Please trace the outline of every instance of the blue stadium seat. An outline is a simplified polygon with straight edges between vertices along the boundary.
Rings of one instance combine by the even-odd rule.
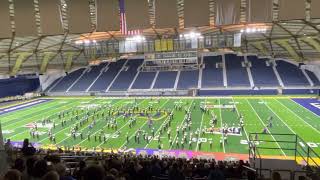
[[[202,76],[202,88],[221,87],[223,86],[223,70],[221,66],[221,68],[217,68],[216,64],[221,63],[222,63],[222,57],[220,56],[211,56],[209,57],[204,57],[203,62],[205,64],[205,68],[203,69]]]
[[[314,83],[315,86],[320,86],[320,81],[313,72],[309,71],[310,70],[305,70],[308,75],[313,83]]]
[[[143,60],[142,59],[138,59],[136,60],[128,60],[128,63],[126,64],[127,70],[123,69],[120,73],[117,78],[112,85],[109,90],[110,91],[126,91],[129,87],[133,80],[137,72],[138,67],[142,64]]]
[[[310,85],[307,79],[299,67],[293,64],[282,60],[278,60],[277,62],[276,60],[277,65],[276,67],[279,74],[284,84],[284,86],[310,86]]]
[[[272,65],[268,66],[266,64],[267,59],[260,59],[256,56],[248,56],[248,61],[251,62],[251,71],[253,79],[255,86],[261,87],[266,86],[279,86],[279,83],[275,74],[273,70]]]
[[[181,71],[180,74],[179,80],[178,82],[177,89],[183,89],[198,88],[198,84],[199,72],[198,70],[194,71]]]
[[[20,95],[23,95],[28,92],[36,91],[39,87],[40,85],[39,78],[32,78],[22,77],[18,77],[16,78],[0,79],[0,98],[4,97]]]
[[[58,78],[51,83],[45,90],[46,92],[50,90],[61,78],[62,78],[64,77],[60,77]]]
[[[75,91],[77,92],[82,91],[86,91],[86,90],[92,83],[97,77],[100,73],[101,70],[105,67],[107,63],[101,63],[100,65],[96,66],[92,66],[90,71],[86,72],[72,87],[69,91]]]
[[[226,54],[225,57],[225,61],[227,76],[227,82],[228,86],[250,86],[249,78],[248,75],[247,71],[245,67],[242,67],[242,62],[244,62],[244,60],[243,56],[239,56],[232,54]]]
[[[132,87],[132,89],[149,89],[151,86],[156,74],[156,72],[140,72],[137,77]]]
[[[67,76],[63,77],[63,79],[53,88],[52,89],[50,92],[66,92],[69,87],[76,81],[83,72],[85,69],[86,68],[82,68],[80,69],[79,69],[68,74]]]
[[[105,91],[113,80],[126,61],[127,60],[118,60],[120,61],[110,63],[108,67],[108,70],[102,73],[101,75],[91,87],[89,90],[90,91]]]
[[[159,73],[154,86],[153,88],[155,89],[159,89],[174,88],[175,80],[176,80],[177,72],[175,71],[162,71],[164,72],[159,72]]]

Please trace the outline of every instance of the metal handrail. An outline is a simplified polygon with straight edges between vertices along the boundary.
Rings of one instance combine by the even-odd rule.
[[[253,167],[257,169],[259,172],[260,177],[262,174],[262,159],[259,150],[264,149],[274,149],[290,151],[294,151],[294,155],[295,161],[297,161],[297,157],[301,157],[306,163],[307,166],[311,166],[312,162],[317,168],[320,168],[320,166],[315,159],[315,158],[319,158],[320,160],[320,156],[314,151],[314,149],[307,145],[307,143],[297,135],[295,134],[290,134],[278,133],[274,134],[266,133],[250,133],[249,136],[249,157],[252,157],[254,161]],[[286,136],[294,136],[294,140],[292,141],[286,141],[282,140],[278,141],[277,140],[257,139],[256,139],[251,138],[257,135],[261,135]],[[283,148],[279,146],[280,147],[273,147],[257,146],[256,142],[257,142],[261,141],[266,142],[285,143],[290,144],[294,144],[294,148],[286,147]],[[255,162],[258,157],[260,160],[260,166],[261,167],[257,168]],[[301,145],[300,142],[306,144],[306,146]],[[281,170],[284,171],[289,171],[287,170]],[[252,152],[252,156],[251,156],[251,152]],[[293,177],[295,176],[290,176]]]

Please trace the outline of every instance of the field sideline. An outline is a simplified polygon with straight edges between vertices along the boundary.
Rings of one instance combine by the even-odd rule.
[[[250,133],[260,133],[265,129],[268,133],[275,134],[279,133],[284,134],[298,134],[307,144],[312,147],[316,153],[320,154],[320,116],[299,104],[289,97],[285,96],[276,97],[272,96],[236,96],[234,97],[221,97],[175,98],[130,98],[92,98],[88,97],[72,98],[47,98],[47,101],[25,107],[21,109],[13,110],[0,115],[2,129],[4,138],[8,138],[15,142],[28,138],[33,142],[38,142],[44,147],[72,147],[86,149],[112,149],[135,148],[158,149],[160,144],[163,149],[169,150],[172,149],[181,149],[194,151],[231,153],[242,154],[248,154],[248,147],[247,143]],[[124,118],[124,115],[113,116],[117,124],[117,130],[109,128],[105,117],[99,116],[95,116],[89,119],[87,123],[79,128],[75,140],[70,134],[71,128],[78,122],[75,120],[71,120],[73,113],[68,113],[60,120],[57,113],[68,110],[94,108],[100,106],[107,106],[111,105],[114,109],[119,108],[128,109],[133,107],[134,103],[141,109],[147,108],[151,106],[155,109],[165,110],[169,112],[173,110],[174,114],[170,127],[171,131],[170,136],[173,142],[170,145],[167,131],[160,133],[169,120],[168,114],[162,113],[154,115],[155,112],[148,112],[152,114],[154,132],[155,136],[151,136],[152,132],[148,122],[148,118],[138,114],[133,114],[137,120],[135,125],[129,129],[129,118]],[[185,109],[190,109],[191,113],[191,131],[187,130],[189,140],[190,131],[193,133],[190,146],[189,141],[181,146],[182,137],[181,133],[177,133],[176,129],[184,124]],[[293,156],[294,152],[281,149],[288,148],[289,145],[285,143],[273,143],[263,144],[269,147],[281,148],[277,150],[262,150],[260,154],[280,157]],[[219,130],[221,127],[236,128],[240,128],[239,115],[243,115],[244,126],[243,130],[238,133],[228,133],[227,141],[221,141],[222,135]],[[52,120],[43,127],[38,125],[39,137],[31,137],[30,132],[33,123],[41,124],[43,118]],[[49,128],[52,127],[52,121],[57,125],[52,130],[56,140],[56,145],[50,141],[47,133]],[[134,137],[139,130],[147,135],[149,140],[140,140],[139,144]],[[282,141],[289,140],[284,136],[266,136],[267,140],[273,140]],[[217,117],[217,123],[214,127],[214,133],[210,133],[212,115]],[[105,140],[94,139],[93,136],[100,136],[102,129]],[[208,113],[203,113],[199,106],[204,106],[208,107]],[[14,106],[4,107],[0,107],[0,111],[20,105],[16,103]],[[85,117],[86,110],[80,112],[79,117]],[[95,121],[95,125],[90,130],[88,125]],[[65,120],[67,125],[61,126],[61,120]],[[92,135],[90,141],[86,138],[88,133]],[[272,127],[268,126],[270,122],[269,117],[272,117]],[[175,106],[182,106],[182,110],[175,109]],[[105,107],[98,112],[107,112]],[[84,136],[81,140],[79,133],[81,132]],[[195,134],[197,130],[204,133]],[[174,142],[179,141],[179,146]],[[157,142],[160,137],[161,143]],[[302,96],[301,98],[310,98]]]

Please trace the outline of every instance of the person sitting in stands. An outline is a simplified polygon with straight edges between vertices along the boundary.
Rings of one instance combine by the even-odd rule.
[[[24,156],[31,156],[35,154],[36,150],[30,142],[29,144],[29,139],[25,139],[23,142],[23,146],[21,150],[21,152],[22,152]]]

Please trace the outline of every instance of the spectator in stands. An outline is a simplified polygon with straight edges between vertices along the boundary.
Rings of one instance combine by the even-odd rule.
[[[47,161],[43,160],[39,160],[34,164],[32,172],[32,177],[37,178],[41,178],[48,172],[48,168]]]
[[[55,165],[55,169],[59,175],[60,179],[61,180],[73,180],[75,179],[71,176],[68,176],[66,173],[66,168],[64,164],[60,163],[59,163]]]
[[[73,176],[77,179],[81,179],[83,176],[84,170],[86,167],[86,162],[84,161],[80,161],[78,166],[74,172]]]
[[[6,180],[21,180],[21,173],[17,170],[14,169],[10,170],[5,174],[3,179]]]
[[[85,168],[83,176],[83,180],[104,180],[105,176],[105,172],[103,168],[101,166],[97,165],[92,165]]]
[[[18,157],[15,161],[13,166],[12,169],[15,169],[22,173],[24,172],[25,168],[25,163],[23,159],[19,158]]]
[[[151,174],[154,176],[159,177],[161,173],[161,168],[158,160],[157,159],[153,159],[151,162]]]
[[[209,160],[174,158],[169,157],[160,159],[156,156],[146,156],[127,154],[112,154],[104,154],[104,156],[94,156],[90,161],[94,160],[94,163],[101,164],[101,166],[95,165],[86,167],[86,161],[80,161],[76,168],[74,163],[66,163],[62,161],[58,155],[50,155],[46,156],[42,159],[37,159],[37,156],[32,156],[24,157],[15,161],[15,163],[12,168],[24,173],[23,174],[22,178],[27,180],[48,179],[73,180],[73,179],[82,180],[93,179],[102,180],[108,179],[112,180],[115,179],[119,180],[124,179],[129,180],[152,179],[152,176],[167,179],[172,179],[177,180],[202,178],[211,180],[222,180],[230,178],[235,179],[241,179],[247,174],[249,180],[251,179],[255,179],[255,173],[250,174],[244,166],[249,166],[248,162],[239,161],[233,162]],[[66,167],[75,168],[73,176],[68,176],[67,169]],[[74,160],[78,161],[80,157],[75,157]],[[24,167],[24,159],[26,159],[26,164]],[[275,179],[279,179],[275,174]]]
[[[273,172],[272,176],[272,180],[281,180],[281,176],[279,172]]]
[[[12,158],[13,154],[13,147],[11,143],[11,140],[9,139],[8,138],[5,144],[4,143],[4,148],[7,155],[7,163],[10,164],[13,162],[13,156]]]
[[[42,180],[59,180],[60,178],[57,172],[55,171],[49,171],[49,172],[45,174],[42,178]]]
[[[222,172],[218,165],[212,164],[211,167],[210,174],[209,172],[208,180],[225,180],[224,174],[223,171]]]
[[[178,165],[176,162],[174,163],[173,164],[169,171],[169,180],[184,180],[185,178],[178,167]]]
[[[36,163],[37,159],[38,158],[33,157],[29,157],[26,161],[26,171],[24,172],[24,176],[28,178],[26,179],[30,179],[32,175],[33,171],[34,164]]]
[[[36,150],[30,142],[29,144],[29,139],[24,139],[23,144],[23,146],[21,150],[24,156],[31,156],[35,154]]]

